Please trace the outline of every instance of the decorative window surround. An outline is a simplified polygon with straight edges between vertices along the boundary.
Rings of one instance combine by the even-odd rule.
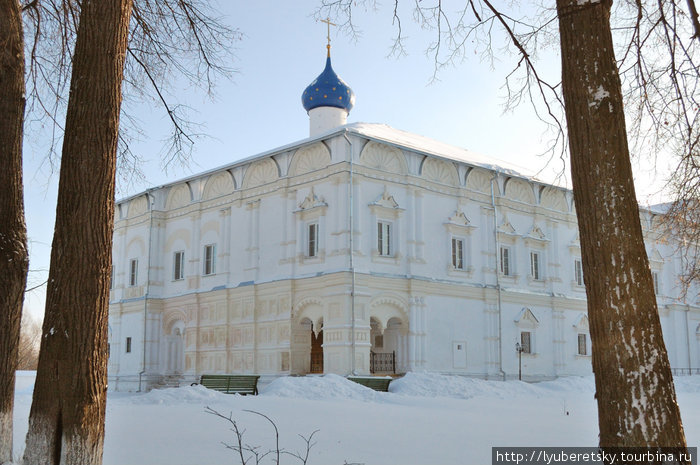
[[[328,205],[323,198],[316,195],[312,186],[309,193],[303,201],[299,204],[299,208],[293,212],[303,221],[311,220],[319,217],[325,215]]]
[[[402,256],[400,252],[400,237],[398,229],[398,221],[404,209],[400,208],[393,196],[389,194],[386,186],[384,186],[384,191],[376,200],[368,205],[372,215],[372,221],[377,235],[373,243],[372,258],[372,262],[399,264]],[[384,254],[386,250],[383,243],[384,250],[379,250],[380,242],[378,234],[380,225],[388,225],[389,243],[389,248],[388,255]]]
[[[539,321],[529,308],[523,308],[514,321],[515,325],[518,330],[518,342],[522,343],[522,333],[529,333],[529,337],[530,341],[530,352],[522,352],[523,356],[536,356],[537,353],[536,348],[536,331],[539,325]]]
[[[568,244],[569,252],[575,255],[580,255],[581,246],[580,243],[579,235],[577,232],[576,235],[572,241]]]
[[[383,193],[372,203],[368,205],[372,214],[378,218],[395,219],[399,218],[404,209],[400,208],[392,195],[389,194],[385,185]]]
[[[586,314],[581,314],[577,319],[573,326],[574,330],[577,334],[576,342],[576,357],[590,357],[592,353],[591,348],[591,344],[589,332],[589,321]],[[584,349],[583,354],[581,349]]]
[[[471,233],[476,227],[471,225],[469,219],[462,211],[456,210],[452,216],[448,218],[447,222],[443,223],[450,237],[450,245],[449,249],[450,253],[447,270],[448,274],[452,274],[463,275],[465,272],[470,278],[473,274],[474,268],[470,266],[472,254],[471,241]],[[455,246],[454,241],[460,241],[462,244],[462,267],[455,266],[454,249]]]
[[[583,274],[582,261],[580,257],[574,259],[573,268],[574,278],[572,281],[572,287],[576,290],[584,290],[584,279]]]
[[[300,246],[303,249],[297,249],[298,258],[301,263],[323,263],[325,259],[325,241],[323,235],[325,228],[325,218],[328,207],[328,205],[323,197],[319,197],[314,191],[313,185],[308,194],[294,212],[303,224],[297,230],[301,240]],[[316,225],[316,235],[315,254],[312,256],[309,252],[311,228],[312,223]]]
[[[515,229],[509,221],[506,215],[504,213],[502,224],[498,227],[498,231],[499,241],[502,243],[515,244],[519,237]]]
[[[526,235],[523,236],[523,239],[527,247],[538,247],[545,248],[550,241],[544,234],[539,226],[535,224]]]
[[[663,287],[662,272],[665,260],[661,255],[655,245],[648,256],[649,258],[649,264],[651,269],[654,288],[654,291],[657,296],[663,296]]]

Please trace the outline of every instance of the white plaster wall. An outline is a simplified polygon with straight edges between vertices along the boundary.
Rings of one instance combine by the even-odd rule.
[[[511,265],[514,277],[498,277],[504,296],[501,315],[502,341],[497,342],[496,257],[493,208],[490,195],[428,181],[419,176],[420,155],[407,156],[408,175],[386,173],[361,165],[362,141],[351,135],[354,161],[353,205],[355,269],[358,274],[395,280],[389,284],[403,300],[421,302],[406,308],[410,329],[400,341],[401,362],[412,369],[495,377],[498,373],[500,345],[503,368],[511,378],[517,375],[517,354],[514,347],[519,335],[514,319],[527,306],[540,321],[535,331],[535,355],[523,355],[523,373],[527,379],[542,379],[560,375],[590,373],[590,357],[577,355],[575,320],[584,311],[585,288],[574,285],[574,260],[580,256],[574,212],[558,212],[496,195],[496,224],[500,228],[506,219],[516,231],[510,234],[499,233],[499,243],[512,247]],[[232,168],[238,187],[230,194],[203,203],[197,200],[204,181],[191,180],[195,201],[172,210],[165,210],[167,187],[153,193],[155,211],[117,220],[114,236],[113,268],[115,277],[112,293],[110,375],[139,374],[142,358],[143,312],[118,314],[120,306],[142,301],[145,295],[169,300],[192,296],[191,308],[202,309],[200,300],[226,289],[242,292],[249,287],[255,312],[249,319],[224,322],[230,328],[257,324],[259,317],[257,286],[277,282],[286,299],[294,303],[296,296],[289,283],[349,270],[349,167],[350,145],[339,135],[326,141],[331,151],[331,165],[293,178],[286,178],[247,189],[241,188],[243,168]],[[208,370],[225,371],[244,365],[246,371],[278,373],[284,351],[289,352],[290,342],[274,340],[256,346],[260,333],[240,348],[225,347],[205,348],[198,345],[200,330],[206,326],[195,311],[195,319],[187,322],[184,352],[192,373]],[[677,309],[660,312],[672,367],[687,367],[690,346],[690,365],[698,367],[700,345],[695,329],[700,323],[700,310],[693,306],[688,314],[689,328],[685,325],[685,313]],[[675,275],[680,271],[673,244],[647,230],[647,244],[661,253],[659,307],[677,303],[680,290]],[[444,225],[458,210],[469,218],[469,229],[454,234],[465,238],[465,272],[451,269],[451,230]],[[162,371],[162,322],[157,315],[149,318],[147,369]],[[394,257],[377,257],[377,219],[392,221]],[[435,290],[414,294],[405,288],[409,278],[418,283],[471,288],[470,296],[444,295]],[[305,225],[310,217],[320,224],[319,258],[305,258]],[[217,245],[216,274],[203,277],[203,251],[206,244]],[[534,283],[529,277],[529,250],[540,250],[542,279]],[[172,280],[174,251],[185,250],[185,279]],[[326,205],[317,212],[298,212],[313,187],[313,193]],[[351,362],[348,347],[333,351],[333,361],[340,371]],[[399,205],[397,210],[370,207],[386,192]],[[128,287],[130,258],[139,258],[138,286]],[[454,344],[466,343],[466,367],[454,363]],[[525,238],[535,224],[541,228],[546,237],[541,243]],[[349,283],[335,291],[344,295],[340,308],[349,315]],[[234,304],[223,294],[216,294],[217,303],[232,312]],[[290,318],[281,313],[263,326],[275,327]],[[126,335],[132,336],[132,354],[124,354],[122,346]],[[152,248],[150,286],[146,286],[149,241]],[[368,300],[387,289],[368,287],[365,291]],[[558,303],[554,310],[546,301],[555,297]],[[321,294],[327,290],[322,284],[315,293]],[[149,240],[150,222],[155,226]]]

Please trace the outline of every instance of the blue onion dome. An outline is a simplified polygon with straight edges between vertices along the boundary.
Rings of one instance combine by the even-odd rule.
[[[348,113],[353,108],[355,101],[355,95],[351,88],[332,70],[330,54],[329,52],[327,59],[325,68],[321,74],[304,90],[302,97],[302,102],[303,106],[307,112],[315,108],[322,107],[334,107],[346,110]]]

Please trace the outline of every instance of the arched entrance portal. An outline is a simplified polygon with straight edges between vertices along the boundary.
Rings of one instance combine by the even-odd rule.
[[[322,302],[316,298],[305,299],[295,306],[295,317],[292,323],[291,356],[291,365],[290,370],[291,374],[303,375],[309,373],[324,373],[324,366],[323,347],[324,335],[323,330],[324,314]]]
[[[311,324],[311,340],[309,373],[323,373],[324,369],[323,348],[323,338],[322,319],[319,331],[314,331],[313,324]]]
[[[181,375],[184,369],[184,348],[183,339],[185,326],[183,320],[175,320],[172,325],[164,340],[166,360],[165,375]]]
[[[387,327],[383,329],[380,321],[373,317],[370,320],[370,340],[371,344],[370,359],[370,372],[378,374],[395,374],[399,369],[399,362],[398,358],[400,353],[403,340],[402,333],[402,328],[403,324],[399,318],[392,318],[388,320]]]
[[[370,305],[370,372],[377,374],[391,374],[405,372],[408,350],[408,337],[409,323],[406,311],[406,304],[400,298],[387,294],[383,294],[374,299]]]

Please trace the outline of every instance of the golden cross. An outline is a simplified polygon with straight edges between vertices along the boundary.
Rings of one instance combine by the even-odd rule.
[[[330,26],[337,26],[337,24],[331,22],[329,17],[325,18],[327,19],[322,19],[319,21],[326,23],[328,31],[327,32],[327,37],[328,43],[327,48],[330,49],[330,44],[331,40],[330,35]]]

